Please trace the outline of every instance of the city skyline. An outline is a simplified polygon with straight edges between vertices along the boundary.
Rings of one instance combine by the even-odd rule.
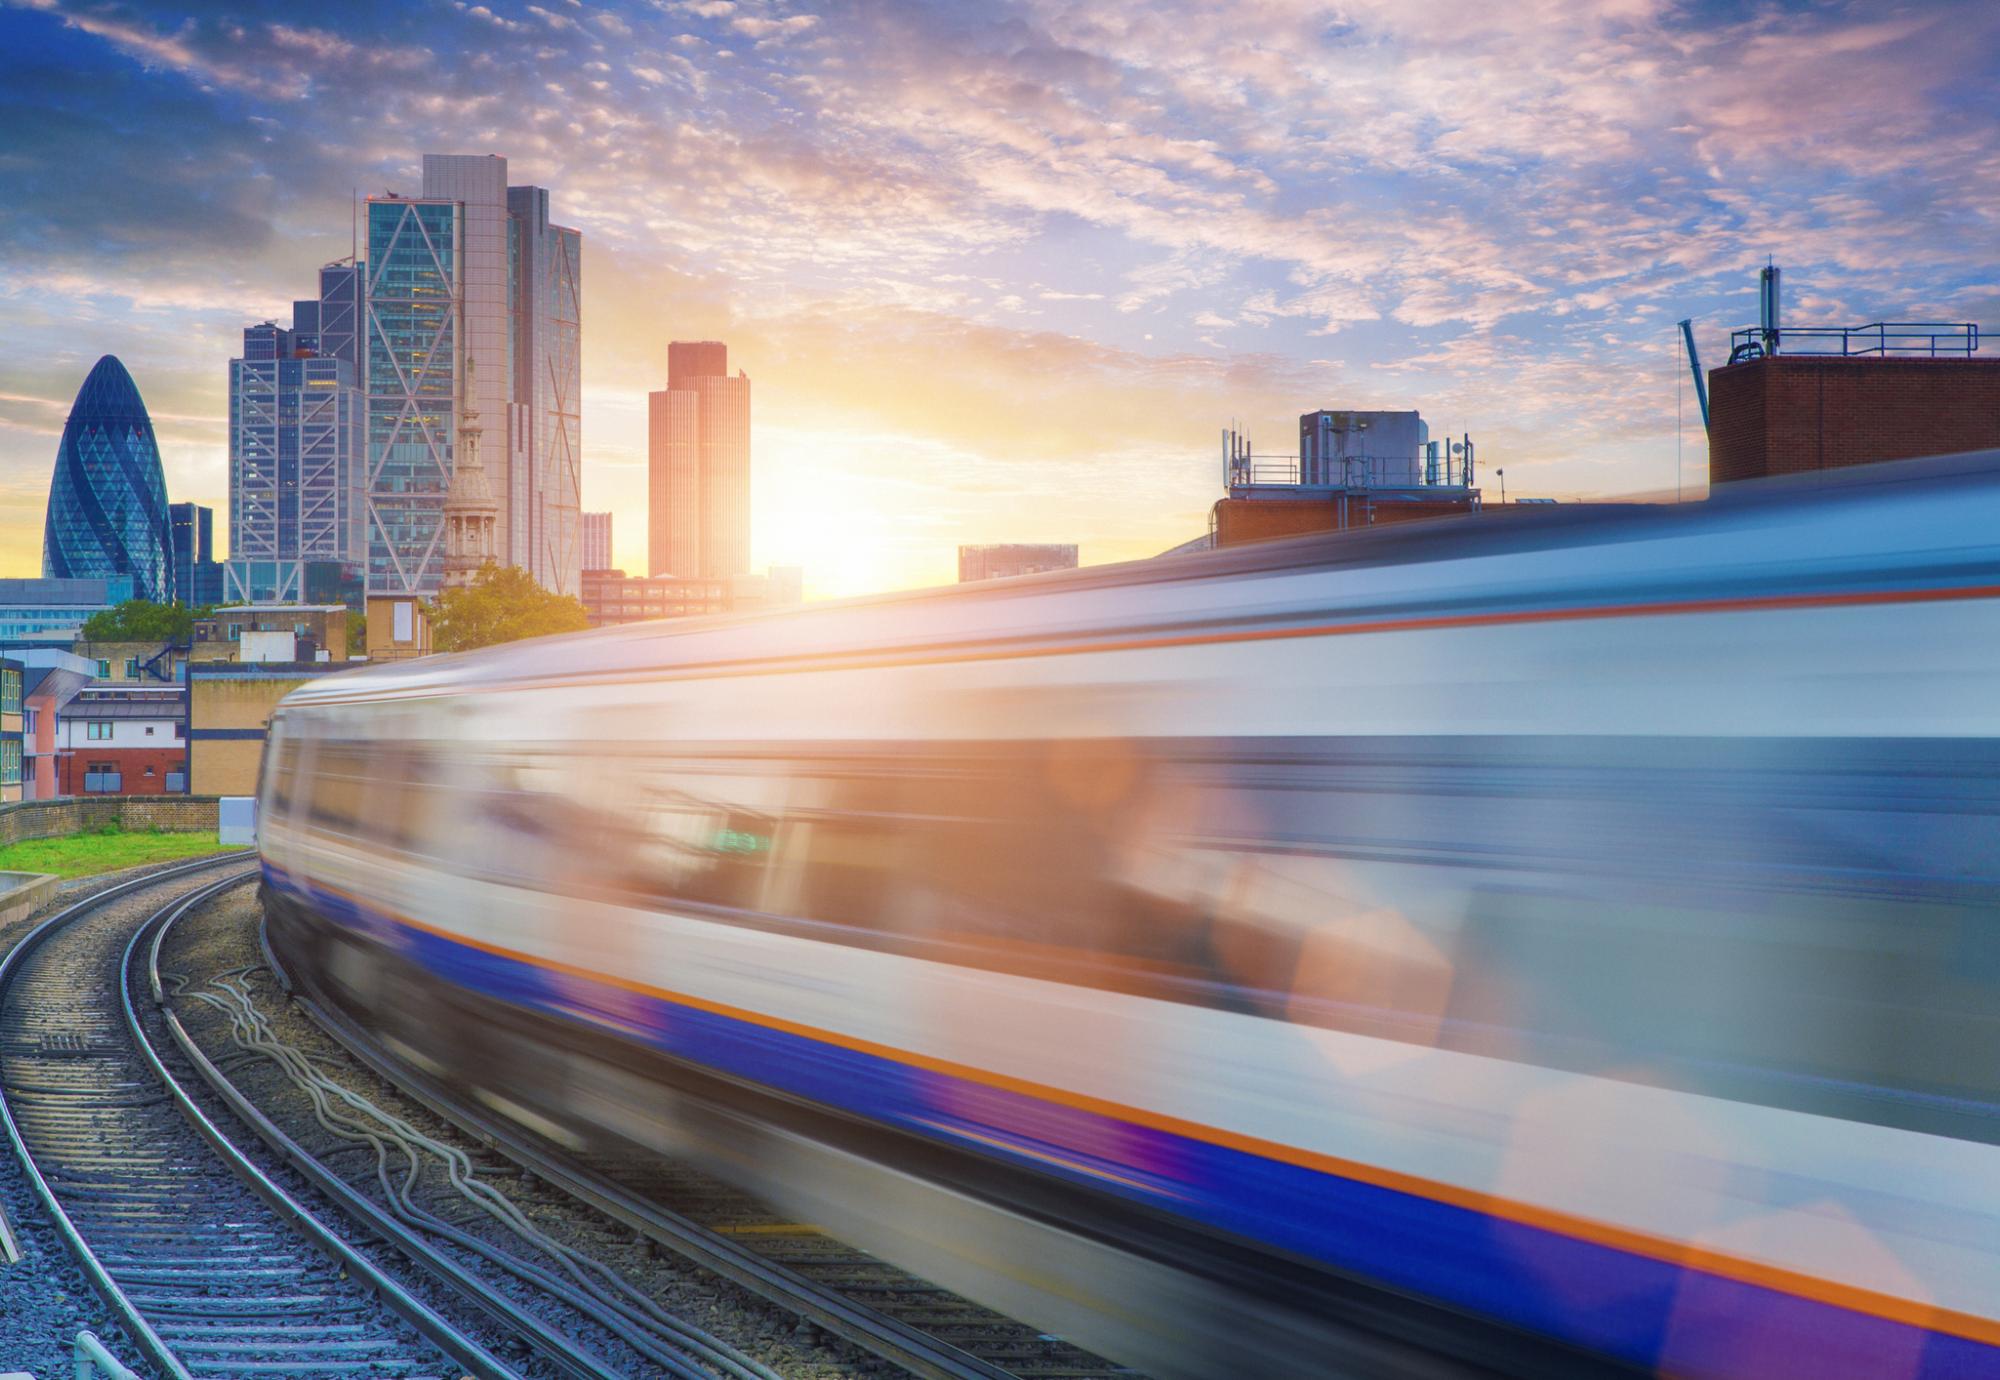
[[[1674,488],[1677,315],[1692,315],[1710,365],[1755,313],[1755,268],[1773,255],[1786,266],[1797,321],[1994,320],[1993,63],[2000,22],[1991,7],[1555,5],[1524,19],[1465,4],[1178,6],[827,11],[718,0],[653,5],[459,5],[306,27],[235,9],[37,2],[0,10],[0,107],[14,132],[0,246],[0,573],[33,574],[46,481],[68,401],[99,353],[126,359],[153,409],[173,498],[226,506],[224,367],[244,322],[279,318],[304,274],[349,252],[355,198],[418,187],[424,149],[512,154],[516,177],[547,187],[592,245],[584,302],[582,506],[637,512],[646,486],[646,406],[671,338],[724,338],[758,370],[754,564],[803,563],[816,594],[948,581],[958,543],[1082,539],[1095,559],[1142,556],[1194,536],[1219,485],[1213,438],[1232,420],[1273,449],[1311,408],[1417,409],[1449,430],[1472,429],[1515,493],[1587,496]],[[1706,451],[1686,398],[1680,455],[1694,493]],[[626,522],[614,558],[642,569],[643,529]]]

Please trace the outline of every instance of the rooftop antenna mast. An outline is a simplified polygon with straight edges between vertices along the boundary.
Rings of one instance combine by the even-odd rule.
[[[1691,319],[1682,319],[1678,324],[1686,350],[1686,361],[1693,374],[1694,387],[1704,431],[1709,429],[1709,400],[1706,380],[1700,365],[1700,360],[1691,327]]]
[[[1764,352],[1767,356],[1779,354],[1781,335],[1780,315],[1781,299],[1781,271],[1772,261],[1760,273],[1760,329]]]

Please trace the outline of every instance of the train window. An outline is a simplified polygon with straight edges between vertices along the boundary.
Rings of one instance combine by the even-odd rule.
[[[624,805],[620,865],[624,872],[620,888],[654,901],[673,901],[743,910],[761,909],[765,881],[778,840],[776,802],[784,795],[785,779],[763,763],[663,763],[637,761],[624,772],[619,797]]]
[[[776,826],[763,902],[770,911],[818,926],[817,935],[867,945],[915,946],[940,958],[1128,989],[1210,976],[1202,913],[1163,884],[1164,867],[1134,830],[1163,822],[1152,772],[1127,752],[1095,745],[1013,745],[943,754],[896,747],[792,763],[791,788]],[[739,892],[721,903],[749,905]]]
[[[367,839],[388,851],[404,854],[410,853],[408,820],[411,810],[410,798],[420,790],[421,782],[417,775],[417,760],[408,743],[378,738],[366,744],[364,770],[368,802],[361,828]]]
[[[393,826],[399,849],[439,859],[462,875],[571,896],[602,893],[605,862],[625,853],[602,798],[604,776],[580,766],[575,759],[522,755],[503,759],[407,753],[395,769],[402,779]]]
[[[397,765],[402,778],[401,788],[396,797],[396,809],[390,826],[393,832],[392,847],[409,856],[437,856],[436,831],[446,788],[439,780],[441,766],[433,756],[407,743],[400,752]]]
[[[908,792],[894,775],[835,769],[804,775],[796,783],[785,829],[786,899],[801,917],[828,924],[863,930],[889,928],[899,889],[909,886],[903,872],[920,856],[925,841],[899,796]]]
[[[281,733],[277,746],[270,787],[269,817],[288,820],[299,783],[299,762],[303,740],[297,731],[287,730]]]
[[[362,761],[355,744],[341,740],[321,741],[316,759],[309,822],[313,832],[340,837],[354,836],[366,808],[366,783],[362,776]]]

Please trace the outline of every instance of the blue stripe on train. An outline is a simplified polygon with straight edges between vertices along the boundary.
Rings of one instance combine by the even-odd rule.
[[[1400,1289],[1559,1338],[1625,1360],[1688,1375],[1858,1377],[1959,1380],[2000,1375],[2000,1349],[1497,1218],[1439,1201],[1304,1168],[933,1071],[556,971],[419,930],[318,887],[300,890],[267,866],[267,876],[329,918],[380,938],[443,980],[514,1005],[614,1032],[673,1057],[970,1150],[995,1155]]]

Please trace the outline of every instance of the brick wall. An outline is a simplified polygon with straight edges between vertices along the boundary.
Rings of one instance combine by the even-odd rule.
[[[188,749],[183,746],[163,748],[110,748],[85,744],[59,757],[58,790],[63,795],[81,795],[86,793],[88,770],[95,763],[109,764],[120,774],[119,795],[156,795],[165,793],[169,773],[184,773],[188,763]]]
[[[1340,512],[1335,499],[1325,496],[1293,499],[1221,499],[1212,508],[1216,546],[1223,547],[1248,542],[1338,530]],[[1446,499],[1414,501],[1371,501],[1366,495],[1356,494],[1349,497],[1347,530],[1354,531],[1397,522],[1467,514],[1473,511],[1467,501]]]
[[[2000,358],[1823,357],[1781,355],[1711,370],[1710,476],[1713,483],[2000,447]]]
[[[0,845],[30,839],[58,836],[115,825],[134,832],[156,828],[169,832],[215,832],[218,828],[217,798],[180,796],[130,797],[120,796],[21,802],[0,806]]]

